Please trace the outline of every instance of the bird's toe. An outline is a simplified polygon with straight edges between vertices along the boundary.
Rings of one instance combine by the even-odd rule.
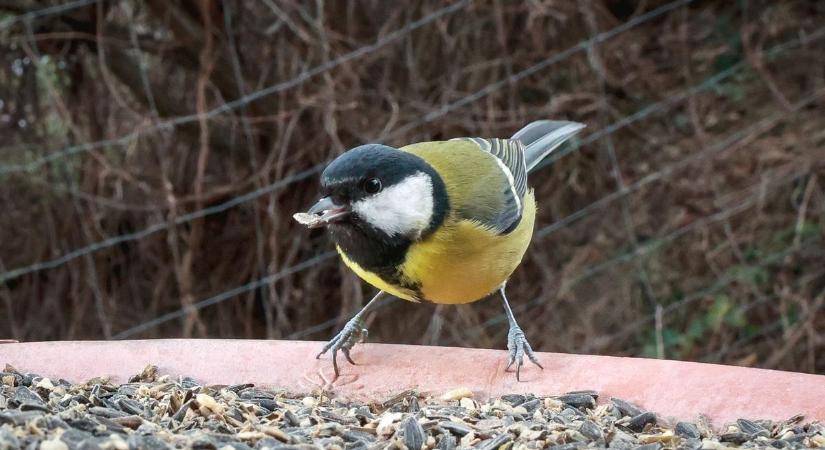
[[[515,364],[516,379],[520,382],[520,371],[524,363],[525,354],[532,363],[543,369],[522,330],[517,326],[513,326],[508,333],[508,346],[507,344],[509,359],[505,370],[510,372],[510,368]]]

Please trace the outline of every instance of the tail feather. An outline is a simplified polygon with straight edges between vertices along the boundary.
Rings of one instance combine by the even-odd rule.
[[[520,141],[525,146],[525,162],[528,173],[540,162],[562,144],[573,136],[585,127],[585,125],[577,122],[567,121],[558,121],[543,120],[530,123],[514,134],[511,139]]]

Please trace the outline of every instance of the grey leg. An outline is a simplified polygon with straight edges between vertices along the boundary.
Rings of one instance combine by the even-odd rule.
[[[509,359],[508,364],[505,370],[509,370],[514,363],[517,363],[516,372],[517,381],[520,381],[520,370],[523,364],[523,356],[526,354],[531,362],[543,370],[543,367],[538,361],[533,351],[522,330],[518,325],[512,311],[505,294],[506,282],[499,290],[504,308],[509,322],[509,328],[507,346],[509,354]]]
[[[355,344],[363,341],[367,337],[368,331],[365,327],[363,319],[366,314],[380,303],[381,299],[389,296],[382,290],[360,310],[355,316],[351,318],[340,332],[335,337],[325,344],[321,351],[316,357],[317,360],[323,354],[332,349],[332,358],[335,375],[339,376],[339,370],[337,362],[337,352],[341,350],[348,362],[354,365],[355,363],[351,358],[350,351]]]

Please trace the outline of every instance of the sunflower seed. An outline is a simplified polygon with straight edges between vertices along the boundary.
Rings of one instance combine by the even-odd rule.
[[[746,434],[741,432],[728,432],[730,433],[725,433],[719,436],[719,440],[722,442],[728,442],[740,445],[744,443],[749,441],[750,437]]]
[[[480,450],[497,450],[502,446],[512,441],[514,439],[510,433],[501,433],[495,437],[481,443],[476,448]]]
[[[425,442],[425,434],[423,429],[416,418],[413,416],[409,416],[401,423],[401,429],[403,429],[404,441],[405,444],[409,450],[421,450]]]
[[[584,420],[579,427],[579,432],[587,438],[592,441],[598,441],[602,439],[603,435],[600,427],[590,420]]]
[[[627,416],[634,417],[641,414],[645,411],[629,402],[619,399],[615,398],[611,398],[611,401],[615,408],[619,410],[622,415]]]
[[[442,434],[438,443],[438,450],[453,450],[456,448],[457,442],[456,438],[450,432],[446,432]]]
[[[440,426],[446,430],[458,436],[462,437],[472,432],[472,429],[467,425],[456,422],[451,421],[441,422]]]
[[[655,414],[651,412],[645,412],[631,418],[627,425],[629,429],[636,432],[640,432],[644,430],[647,425],[655,425],[657,420]]]
[[[701,439],[701,434],[697,426],[691,423],[687,422],[678,422],[675,427],[675,431],[677,435],[690,439]]]
[[[46,407],[46,405],[42,398],[36,393],[27,387],[25,386],[19,386],[14,389],[11,403],[16,406],[27,405],[32,405]]]
[[[737,424],[739,428],[742,432],[751,436],[752,437],[768,437],[770,434],[770,432],[762,426],[752,421],[745,419],[738,419]]]
[[[583,393],[573,393],[571,394],[567,394],[556,397],[556,399],[570,406],[581,409],[591,409],[595,408],[595,398],[589,394]]]
[[[506,403],[512,406],[516,406],[520,405],[526,401],[525,396],[520,394],[508,394],[501,396],[501,400]]]

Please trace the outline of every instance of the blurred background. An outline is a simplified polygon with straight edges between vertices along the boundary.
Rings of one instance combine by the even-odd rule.
[[[172,1],[82,0],[63,2],[0,0],[0,339],[43,340],[202,337],[328,340],[374,293],[339,262],[325,233],[299,227],[290,217],[317,199],[318,175],[324,164],[348,148],[370,141],[393,145],[463,136],[506,137],[531,120],[554,118],[585,122],[589,128],[532,178],[540,209],[533,245],[509,285],[511,304],[534,348],[545,351],[657,357],[825,373],[825,191],[825,1],[770,1],[488,0],[388,2],[382,1]],[[370,341],[504,348],[507,324],[497,300],[456,307],[394,302],[369,317]]]

